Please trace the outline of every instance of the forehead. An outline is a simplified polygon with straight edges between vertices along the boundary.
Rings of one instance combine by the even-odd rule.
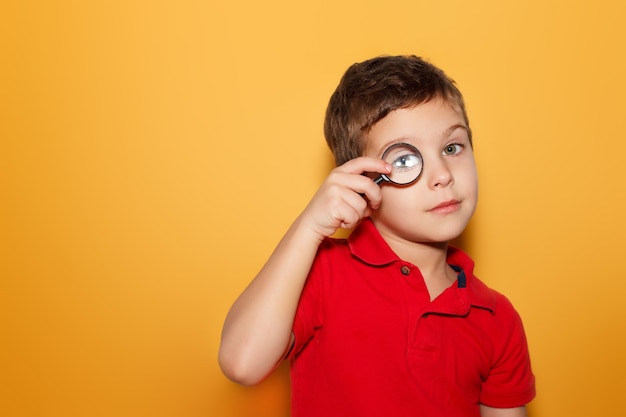
[[[444,140],[459,129],[467,131],[468,129],[462,110],[451,102],[438,99],[407,108],[396,109],[375,124],[364,137],[365,141],[363,155],[370,156],[380,156],[386,147],[396,142],[406,142],[418,147],[423,146],[431,141]]]

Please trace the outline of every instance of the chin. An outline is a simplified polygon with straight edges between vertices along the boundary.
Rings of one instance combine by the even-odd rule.
[[[432,244],[441,243],[447,243],[456,239],[460,237],[464,229],[459,230],[441,231],[436,232],[424,237],[426,237],[425,243],[434,243]]]
[[[404,238],[409,241],[430,245],[436,245],[447,244],[452,241],[458,238],[462,233],[442,233],[439,231],[431,233],[426,232],[413,235],[404,235]]]
[[[445,222],[431,223],[426,219],[421,219],[418,221],[397,223],[397,221],[392,223],[386,223],[380,217],[372,216],[374,222],[380,230],[385,230],[403,239],[417,243],[432,244],[438,244],[447,243],[458,238],[464,232],[467,222],[457,218],[456,220]],[[426,228],[422,225],[430,223]]]

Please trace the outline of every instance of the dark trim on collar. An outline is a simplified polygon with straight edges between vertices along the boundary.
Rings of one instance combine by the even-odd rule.
[[[462,268],[456,265],[449,264],[451,265],[449,265],[456,273],[457,271],[457,287],[460,288],[466,288],[467,286],[467,279],[465,273]]]

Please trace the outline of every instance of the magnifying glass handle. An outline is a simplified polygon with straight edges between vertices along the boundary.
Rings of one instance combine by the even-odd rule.
[[[380,176],[373,180],[377,185],[380,185],[380,183],[385,181],[385,177],[382,175],[380,175]]]
[[[385,181],[385,177],[382,175],[380,175],[380,176],[374,179],[373,180],[375,184],[380,185],[380,183]],[[363,193],[359,193],[362,197],[366,198],[366,195]]]

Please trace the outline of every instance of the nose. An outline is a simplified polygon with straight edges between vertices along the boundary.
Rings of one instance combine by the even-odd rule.
[[[441,156],[430,160],[424,163],[424,173],[429,187],[435,189],[447,187],[454,182],[454,178],[450,169],[446,161]]]

